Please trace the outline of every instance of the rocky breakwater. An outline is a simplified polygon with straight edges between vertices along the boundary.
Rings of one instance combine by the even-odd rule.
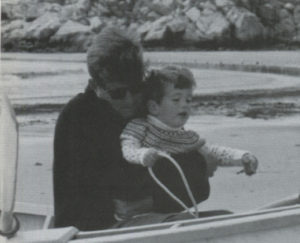
[[[137,30],[144,45],[149,47],[162,47],[166,48],[187,47],[213,48],[224,47],[232,48],[243,47],[255,47],[280,43],[300,45],[300,0],[181,0],[76,0],[2,0],[1,25],[2,51],[85,51],[91,42],[92,38],[107,25],[117,25],[123,27],[130,27]]]

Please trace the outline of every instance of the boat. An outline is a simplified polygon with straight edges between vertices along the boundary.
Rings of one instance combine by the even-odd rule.
[[[15,202],[17,165],[18,159],[18,123],[13,109],[7,97],[3,95],[1,100],[0,121],[0,208],[1,212],[0,217],[0,243],[27,243],[68,242],[73,243],[128,242],[132,243],[139,242],[212,242],[216,243],[223,242],[227,243],[242,242],[252,243],[263,242],[298,242],[300,238],[300,194],[298,193],[248,212],[204,218],[200,218],[125,228],[90,231],[86,232],[80,231],[74,227],[57,228],[53,228],[54,215],[52,207],[47,205],[37,205],[26,203]]]

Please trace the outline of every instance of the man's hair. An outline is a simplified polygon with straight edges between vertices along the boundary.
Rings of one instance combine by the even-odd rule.
[[[142,49],[137,37],[132,31],[119,29],[114,27],[107,27],[100,32],[95,38],[87,53],[87,64],[89,73],[96,85],[103,87],[108,82],[120,82],[130,86],[142,82],[144,74],[144,67]]]
[[[192,73],[189,69],[176,66],[167,66],[159,70],[151,70],[149,74],[146,78],[145,83],[144,93],[145,103],[150,100],[154,100],[159,104],[164,96],[166,87],[169,84],[174,85],[174,88],[179,89],[194,88],[196,84],[194,77]]]

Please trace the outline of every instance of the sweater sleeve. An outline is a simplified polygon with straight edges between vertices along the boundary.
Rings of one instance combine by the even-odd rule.
[[[145,125],[142,121],[141,119],[137,119],[128,123],[121,135],[121,146],[124,159],[130,163],[143,165],[143,159],[145,154],[149,149],[150,148],[142,147],[142,141],[144,138],[146,133],[146,129]]]
[[[121,143],[123,156],[125,159],[127,161],[134,164],[138,164],[143,165],[143,160],[145,153],[150,149],[141,147],[141,144],[139,140],[131,136],[125,136],[121,141]]]
[[[208,164],[209,163],[215,163],[219,166],[242,166],[242,156],[250,152],[242,150],[211,144],[206,144],[200,148],[199,151],[205,158]]]

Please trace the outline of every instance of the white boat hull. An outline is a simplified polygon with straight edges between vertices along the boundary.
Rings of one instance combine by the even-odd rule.
[[[261,242],[265,243],[272,242],[297,243],[300,238],[300,205],[291,206],[239,214],[181,221],[134,227],[86,232],[79,232],[76,228],[72,227],[57,229],[37,230],[20,232],[13,238],[7,241],[8,243],[25,242],[31,243],[52,242],[88,243],[105,242],[122,242],[126,243],[145,242],[168,242],[172,243],[195,242],[212,242],[217,243],[221,242],[229,243],[242,242],[253,243]],[[30,216],[26,219],[30,220]]]

